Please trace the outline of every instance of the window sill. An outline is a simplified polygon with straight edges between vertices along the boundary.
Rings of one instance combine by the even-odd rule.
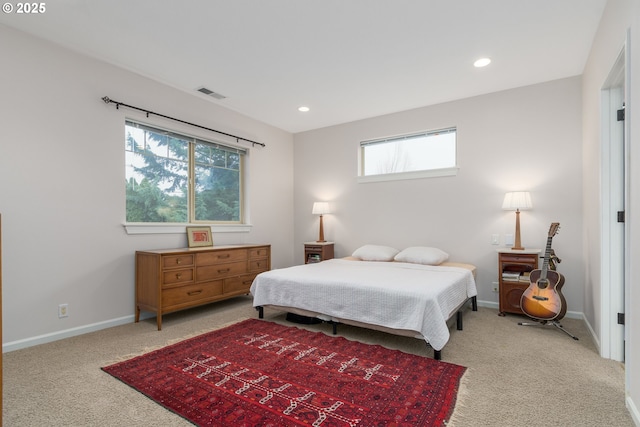
[[[407,172],[383,174],[376,175],[358,176],[358,183],[380,182],[387,181],[402,180],[426,178],[449,176],[456,176],[459,168],[457,167],[450,167],[452,168],[447,168],[424,171]]]
[[[186,233],[186,227],[191,226],[208,225],[206,224],[181,224],[147,223],[131,223],[129,224],[124,224],[125,231],[128,235],[147,234],[182,234]],[[210,224],[212,233],[235,233],[250,232],[252,227],[250,224]]]

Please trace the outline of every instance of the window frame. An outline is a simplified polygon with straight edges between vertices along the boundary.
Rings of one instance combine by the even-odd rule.
[[[188,142],[188,171],[187,184],[188,188],[187,201],[188,218],[187,222],[127,222],[126,217],[126,200],[125,203],[125,220],[123,225],[127,234],[184,234],[188,225],[210,225],[213,232],[249,232],[253,226],[249,223],[248,216],[246,182],[249,159],[249,149],[214,139],[205,138],[176,130],[166,128],[127,117],[125,121],[125,153],[129,151],[126,143],[127,139],[127,127],[132,126],[149,131],[168,135],[182,139]],[[196,163],[195,156],[196,144],[205,144],[231,152],[239,154],[239,220],[228,221],[195,220],[195,175]],[[125,160],[125,169],[127,164]]]
[[[456,126],[452,126],[444,128],[411,133],[361,141],[358,147],[358,174],[357,178],[359,183],[378,182],[401,180],[427,178],[449,176],[456,176],[459,169],[458,162],[458,140],[457,142],[458,131]],[[450,167],[427,169],[399,172],[390,172],[386,173],[365,175],[365,147],[370,145],[377,144],[393,143],[395,141],[399,142],[408,139],[442,134],[445,133],[455,133],[454,150],[454,165]]]

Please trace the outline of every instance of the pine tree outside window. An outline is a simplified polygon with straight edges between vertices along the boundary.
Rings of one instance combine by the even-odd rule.
[[[243,169],[245,150],[189,136],[127,120],[125,124],[126,200],[126,223],[208,223],[237,224],[243,222]]]

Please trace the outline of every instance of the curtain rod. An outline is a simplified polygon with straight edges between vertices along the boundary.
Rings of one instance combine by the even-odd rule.
[[[231,137],[236,139],[236,142],[239,142],[240,140],[248,142],[255,146],[256,144],[265,147],[266,145],[262,143],[241,137],[206,127],[196,124],[172,117],[137,107],[126,104],[118,101],[115,101],[106,96],[101,99],[107,104],[111,103],[116,104],[116,109],[122,106],[140,111],[146,113],[147,117],[151,114],[161,117],[206,130],[227,136]]]

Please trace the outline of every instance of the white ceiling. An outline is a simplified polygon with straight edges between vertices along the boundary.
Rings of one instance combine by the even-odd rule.
[[[58,0],[46,2],[46,11],[38,15],[0,14],[0,22],[152,78],[277,127],[294,133],[497,91],[581,74],[585,64],[606,0],[221,0]],[[218,101],[195,91],[203,86],[228,97]],[[473,61],[482,56],[489,56],[493,63],[482,69],[473,68]],[[296,109],[303,104],[312,110],[303,114]]]

